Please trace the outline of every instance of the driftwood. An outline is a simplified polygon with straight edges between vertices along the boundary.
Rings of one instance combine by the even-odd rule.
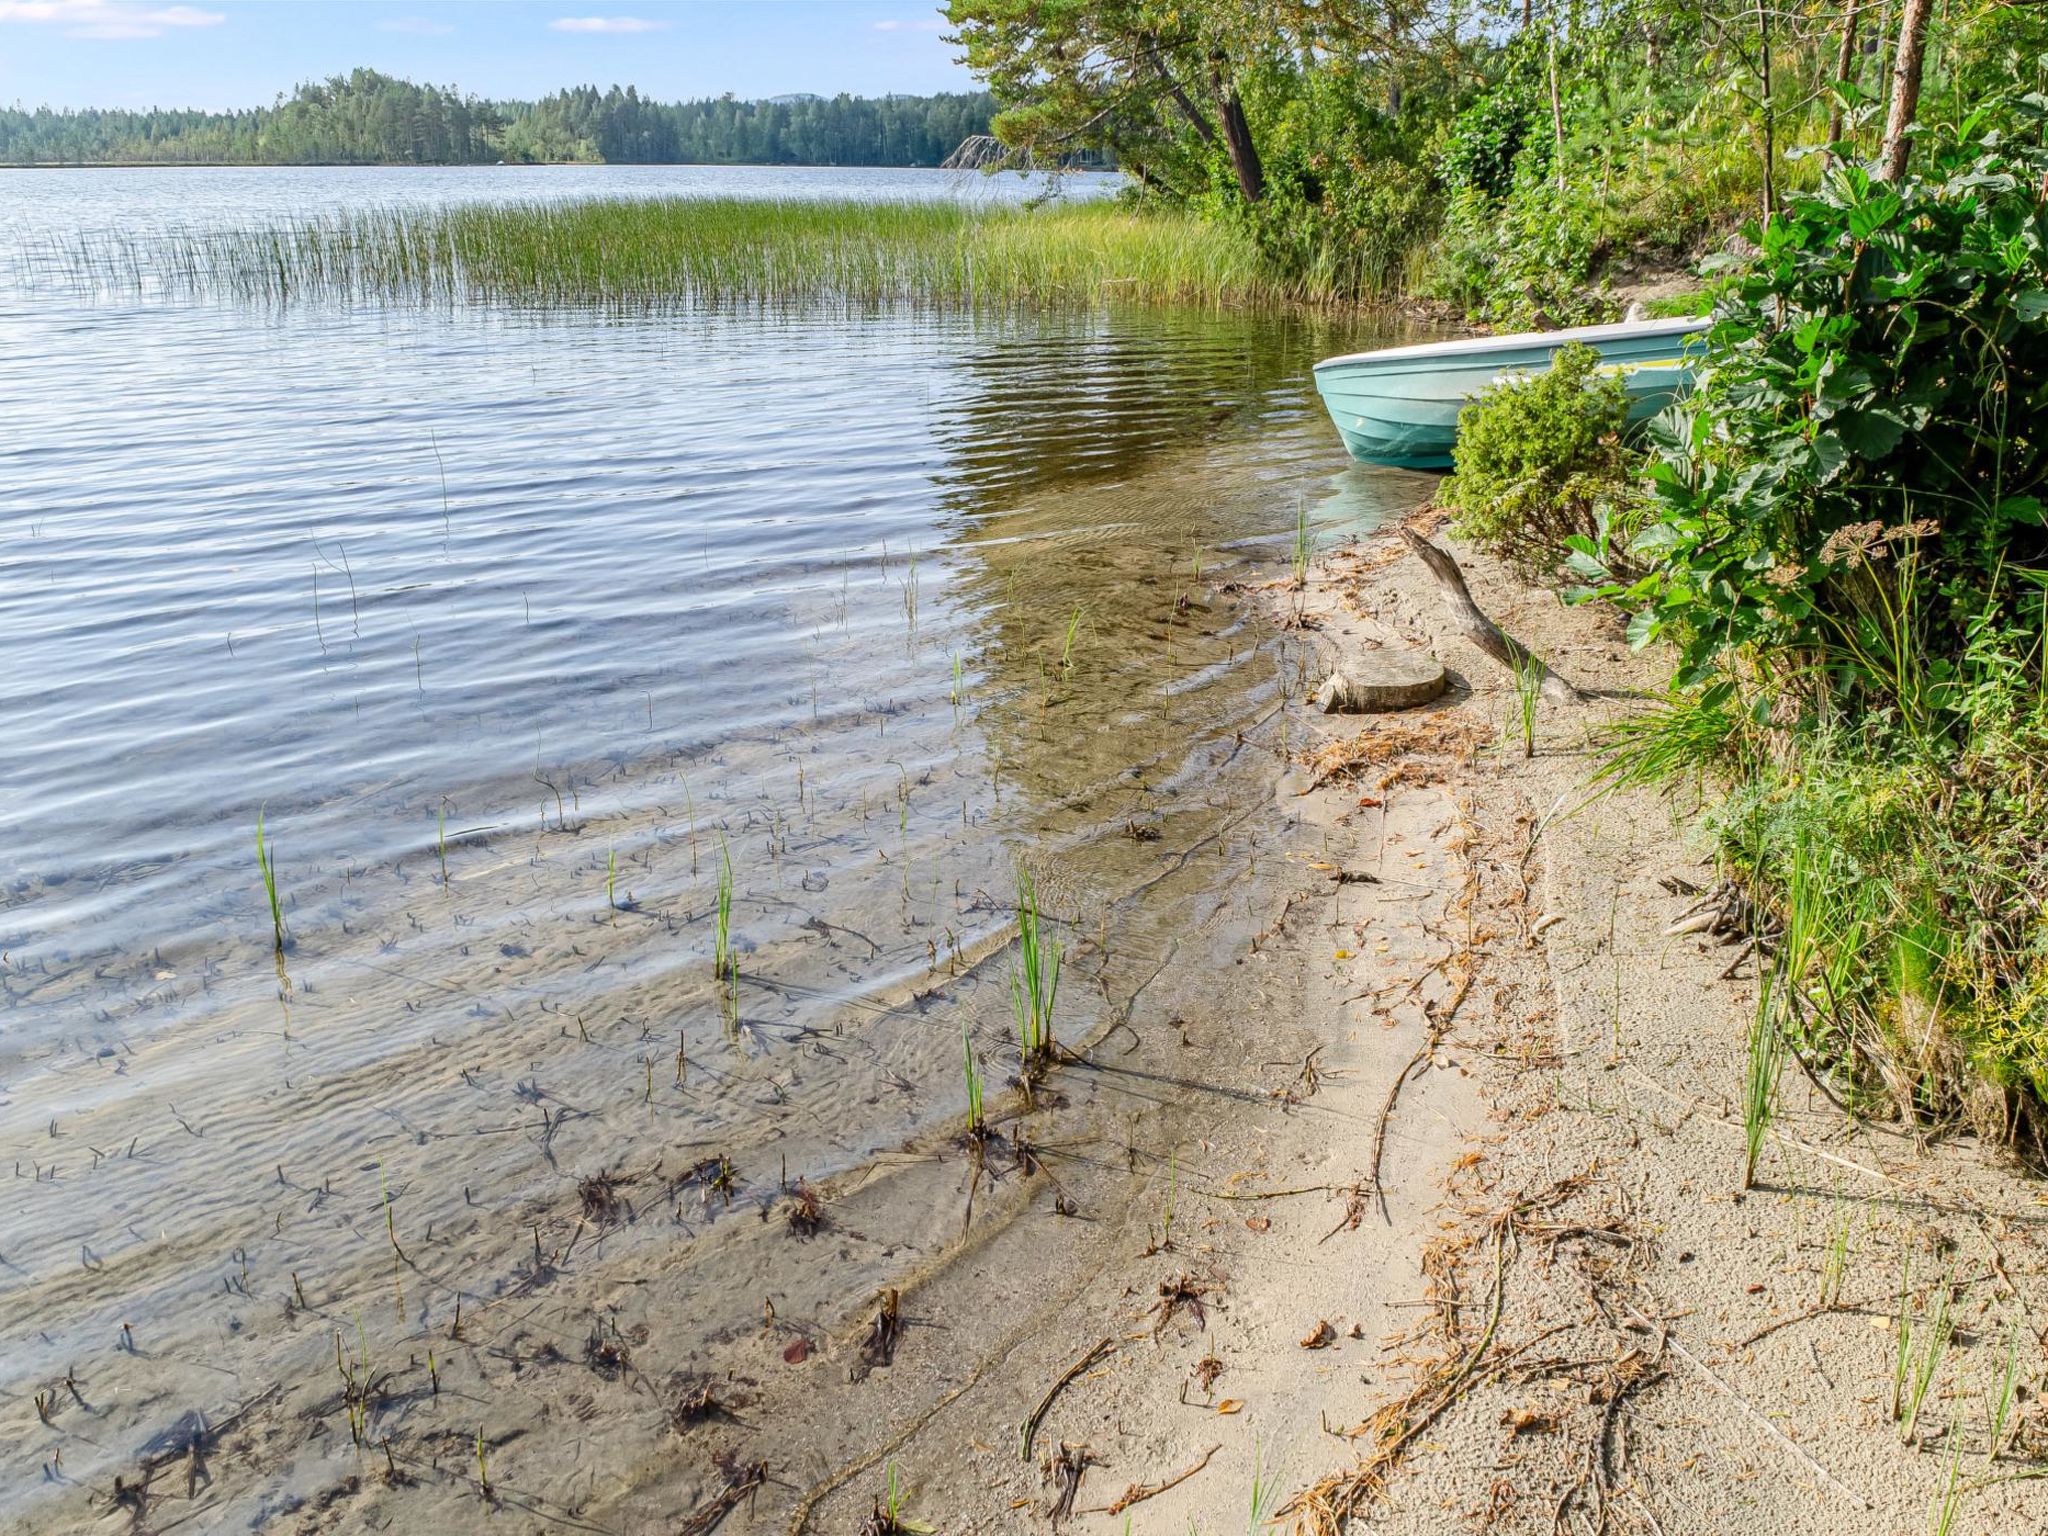
[[[1485,654],[1519,676],[1532,669],[1539,677],[1541,695],[1555,704],[1583,703],[1586,696],[1529,650],[1499,629],[1478,607],[1455,560],[1448,553],[1406,527],[1401,532],[1408,545],[1430,570],[1461,633]]]

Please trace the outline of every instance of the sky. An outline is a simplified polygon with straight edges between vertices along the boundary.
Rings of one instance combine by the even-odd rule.
[[[495,99],[533,98],[572,84],[635,85],[643,96],[664,100],[732,94],[751,99],[794,92],[880,94],[974,89],[974,83],[942,38],[947,26],[930,0],[0,0],[0,106],[233,108],[266,104],[300,83],[362,66]]]

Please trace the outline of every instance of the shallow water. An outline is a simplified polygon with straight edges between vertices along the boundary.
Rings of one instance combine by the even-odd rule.
[[[1020,863],[1069,949],[1059,1024],[1074,1043],[1128,1028],[1138,1006],[1196,1006],[1255,918],[1239,879],[1268,813],[1255,799],[1299,660],[1232,588],[1282,557],[1301,507],[1326,531],[1353,531],[1421,499],[1424,478],[1346,465],[1306,380],[1313,358],[1369,340],[1369,328],[1213,315],[808,318],[701,312],[642,319],[526,311],[253,310],[0,288],[0,839],[11,852],[0,915],[0,1142],[19,1163],[0,1221],[0,1389],[64,1398],[50,1424],[15,1414],[0,1440],[47,1475],[0,1484],[0,1517],[70,1520],[187,1407],[218,1416],[279,1384],[301,1419],[340,1425],[292,1388],[336,1367],[336,1332],[381,1364],[468,1311],[605,1284],[618,1264],[687,1262],[701,1290],[672,1324],[670,1369],[703,1368],[773,1291],[819,1308],[936,1254],[955,1225],[963,1026],[999,1094],[1015,1057],[1007,979]],[[182,194],[204,172],[0,173],[13,230],[235,216],[237,193]],[[861,1242],[761,1255],[720,1228],[733,1203],[765,1209],[798,1177],[871,1208]],[[257,214],[309,200],[414,196],[421,172],[235,173]],[[326,1450],[198,1493],[247,1518],[315,1496],[352,1448],[327,1430]],[[740,981],[729,1002],[711,976],[716,882],[729,861]],[[1131,1083],[1071,1090],[1073,1123],[1139,1113]],[[495,196],[504,172],[436,172],[435,196]],[[256,853],[262,814],[288,941],[277,949]],[[587,1193],[607,1169],[639,1216],[629,1233]],[[714,1196],[690,1170],[719,1154],[740,1179]]]

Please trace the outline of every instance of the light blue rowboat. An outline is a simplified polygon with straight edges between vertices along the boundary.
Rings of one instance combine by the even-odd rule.
[[[1352,457],[1370,463],[1412,468],[1449,468],[1460,409],[1486,387],[1511,375],[1543,372],[1562,345],[1579,340],[1600,353],[1603,371],[1620,377],[1631,399],[1631,421],[1649,418],[1689,386],[1708,319],[1676,318],[1594,326],[1548,332],[1464,338],[1332,357],[1315,365],[1316,386]]]

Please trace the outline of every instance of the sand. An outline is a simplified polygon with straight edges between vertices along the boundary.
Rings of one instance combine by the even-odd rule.
[[[1737,1102],[1755,979],[1718,941],[1663,932],[1714,873],[1686,806],[1644,792],[1590,797],[1591,733],[1660,684],[1661,658],[1629,654],[1610,615],[1568,609],[1455,543],[1481,606],[1595,698],[1580,708],[1539,710],[1534,756],[1524,757],[1510,680],[1452,632],[1425,571],[1384,534],[1321,561],[1305,593],[1271,593],[1322,649],[1406,644],[1437,654],[1454,674],[1447,702],[1407,714],[1316,719],[1294,756],[1363,738],[1360,767],[1325,778],[1298,760],[1275,788],[1290,819],[1289,877],[1244,968],[1276,1004],[1239,1038],[1235,1093],[1189,1124],[1190,1157],[1220,1176],[1199,1181],[1157,1166],[1107,1264],[1012,1355],[929,1418],[875,1433],[870,1464],[802,1512],[730,1529],[854,1530],[896,1465],[906,1514],[948,1532],[1044,1529],[1061,1481],[1042,1464],[1063,1445],[1084,1462],[1074,1530],[1323,1529],[1343,1511],[1372,1531],[1923,1531],[1982,1531],[2042,1528],[2048,1494],[2026,1479],[2038,1462],[2044,1211],[2038,1186],[1968,1139],[1924,1145],[1895,1125],[1852,1125],[1789,1066],[1755,1189],[1739,1192],[1743,1139]],[[1907,1379],[1929,1378],[1910,1435],[1891,1414],[1902,1275],[1915,1330]],[[1031,1463],[1018,1456],[1017,1423],[1102,1340],[1108,1344],[1045,1408]],[[1988,1429],[2014,1339],[2022,1387],[1993,1460]],[[1942,1282],[1955,1332],[1944,1350],[1927,1348]]]

